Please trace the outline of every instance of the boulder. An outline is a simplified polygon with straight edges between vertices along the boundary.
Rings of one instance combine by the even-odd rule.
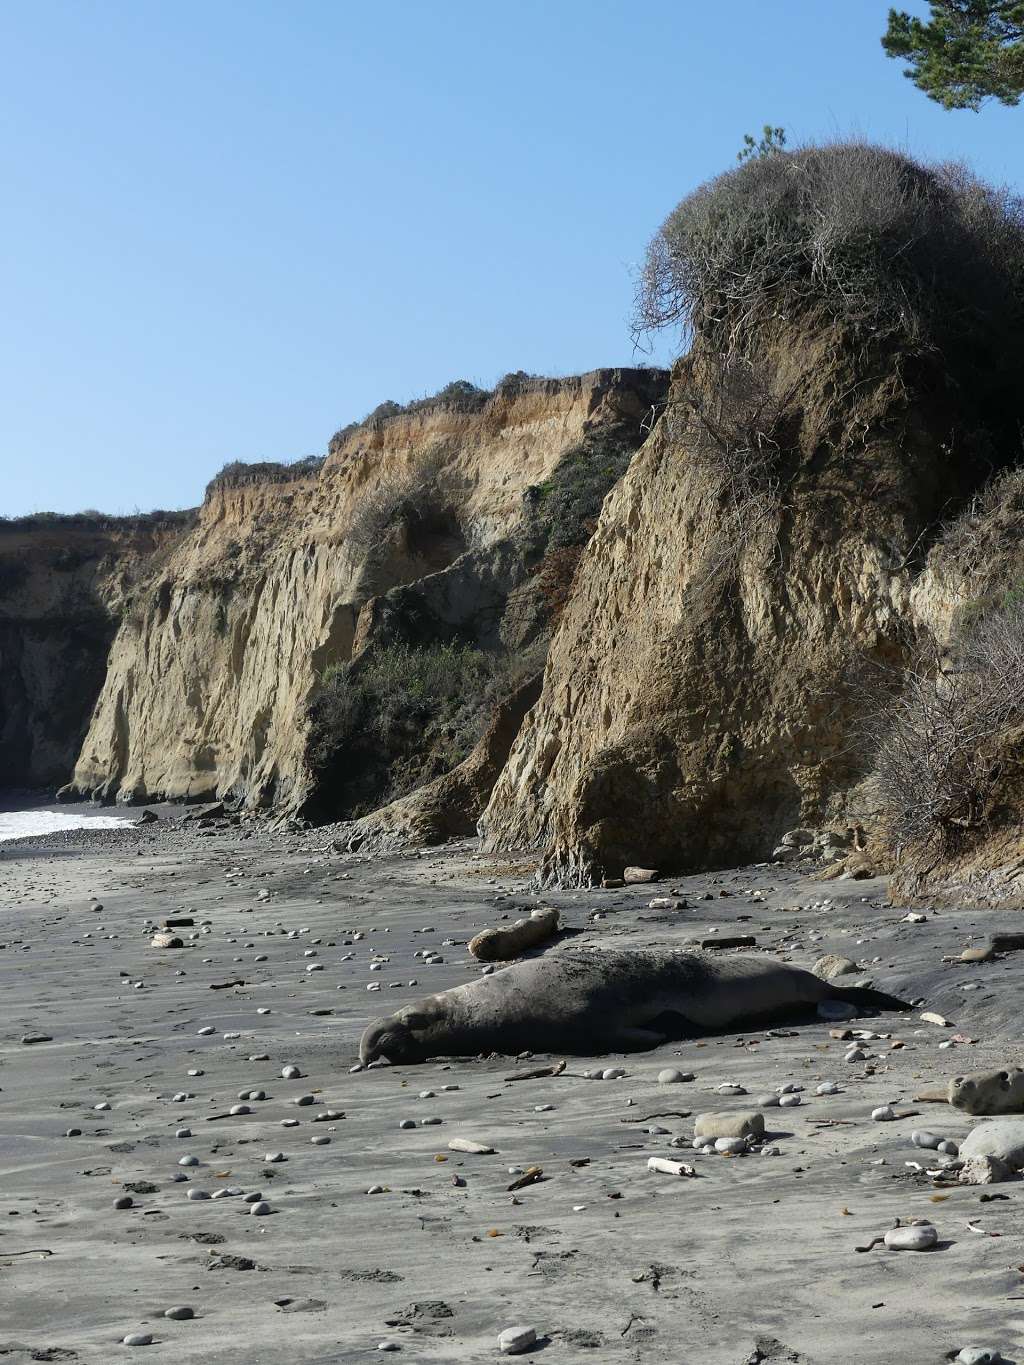
[[[1012,1172],[1010,1167],[998,1157],[978,1155],[964,1159],[957,1175],[959,1183],[973,1185],[985,1185],[1003,1182],[1011,1178]]]
[[[859,970],[856,963],[845,956],[834,954],[826,954],[817,960],[812,967],[813,974],[824,980],[830,980],[845,974],[855,974]]]
[[[968,1135],[960,1145],[960,1155],[963,1160],[980,1156],[997,1158],[1014,1170],[1019,1170],[1024,1164],[1024,1118],[1001,1118],[978,1124]]]
[[[764,1116],[758,1110],[738,1110],[736,1111],[713,1111],[700,1114],[695,1118],[694,1136],[713,1139],[730,1138],[763,1137],[765,1132]]]

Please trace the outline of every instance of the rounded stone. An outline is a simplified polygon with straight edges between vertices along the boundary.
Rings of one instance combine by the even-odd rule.
[[[129,1346],[147,1346],[153,1344],[153,1338],[151,1333],[132,1333],[122,1338],[122,1344]]]
[[[685,1073],[678,1069],[674,1068],[666,1068],[659,1072],[657,1078],[657,1082],[663,1085],[681,1083],[694,1079],[693,1073]]]
[[[400,1121],[399,1126],[400,1130],[409,1130],[417,1128],[416,1121],[411,1119],[405,1119]]]
[[[781,1097],[773,1093],[762,1095],[756,1098],[755,1103],[758,1108],[771,1107],[779,1107],[781,1103]]]
[[[305,1094],[295,1098],[293,1102],[295,1104],[302,1107],[314,1105],[316,1103],[315,1096],[309,1094]]]
[[[180,1157],[177,1164],[184,1167],[194,1167],[200,1164],[198,1157],[190,1155]]]
[[[497,1344],[501,1353],[510,1355],[522,1353],[530,1349],[536,1342],[536,1330],[529,1326],[518,1326],[505,1329],[499,1334]]]
[[[871,1115],[872,1120],[880,1122],[894,1120],[896,1116],[894,1111],[890,1105],[883,1105],[872,1110]]]
[[[779,1096],[779,1103],[781,1107],[793,1107],[801,1104],[801,1098],[798,1094],[790,1093]]]
[[[923,1149],[937,1150],[942,1139],[936,1134],[922,1130],[914,1130],[911,1134],[911,1142],[916,1146]]]
[[[1002,1365],[1003,1357],[997,1348],[991,1347],[966,1346],[960,1350],[955,1360],[961,1365]]]
[[[247,1204],[253,1204],[262,1201],[262,1192],[250,1192],[243,1195],[243,1201]]]
[[[172,1307],[164,1311],[163,1316],[168,1319],[178,1321],[190,1320],[194,1318],[194,1311],[190,1306],[184,1305]]]
[[[134,1200],[129,1196],[125,1195],[117,1198],[113,1202],[113,1207],[118,1210],[124,1210],[134,1207]]]
[[[613,1067],[602,1070],[601,1077],[605,1081],[623,1078],[626,1074],[625,1069],[620,1067]]]
[[[196,1188],[190,1188],[187,1192],[187,1198],[191,1201],[203,1201],[211,1199],[211,1194],[207,1191]]]
[[[887,1248],[897,1250],[908,1250],[921,1251],[931,1249],[936,1245],[938,1238],[937,1230],[930,1222],[891,1229],[884,1234],[884,1241]]]
[[[840,1086],[834,1081],[826,1081],[817,1086],[815,1093],[818,1095],[834,1095],[840,1093]]]
[[[266,1200],[262,1200],[252,1203],[249,1207],[249,1213],[253,1216],[265,1216],[271,1213],[271,1205]]]
[[[314,1136],[310,1139],[312,1145],[329,1145],[331,1142],[331,1137],[326,1135],[320,1135]]]
[[[746,1152],[748,1145],[746,1138],[735,1138],[723,1137],[715,1140],[714,1145],[715,1150],[722,1154],[737,1154]]]
[[[244,1116],[252,1113],[250,1106],[246,1104],[236,1104],[230,1108],[229,1112],[231,1116]]]
[[[283,1152],[276,1152],[272,1153],[267,1153],[264,1158],[264,1161],[269,1164],[285,1162],[287,1158]]]
[[[197,1036],[210,1036],[214,1034],[216,1030],[213,1026],[203,1026],[197,1032]]]

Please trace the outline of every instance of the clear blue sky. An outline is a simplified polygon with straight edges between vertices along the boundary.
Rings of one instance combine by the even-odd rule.
[[[226,460],[293,459],[322,451],[331,432],[387,398],[403,401],[464,377],[488,386],[509,369],[562,374],[635,360],[628,332],[634,269],[653,230],[688,189],[732,163],[745,131],[781,123],[792,141],[849,133],[897,143],[925,157],[964,157],[986,176],[1024,186],[1024,109],[946,113],[918,92],[879,48],[888,5],[871,0],[521,0],[513,6],[489,0],[74,0],[3,0],[0,10],[0,156],[4,193],[0,239],[0,513],[194,505],[208,479]]]

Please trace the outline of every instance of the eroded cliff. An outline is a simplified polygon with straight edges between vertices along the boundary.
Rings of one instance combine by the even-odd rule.
[[[962,504],[988,473],[985,455],[962,439],[957,459],[948,455],[966,415],[952,394],[933,387],[916,394],[844,363],[836,335],[781,329],[756,366],[742,365],[725,375],[698,350],[675,373],[666,413],[605,505],[550,651],[541,699],[526,720],[480,824],[488,847],[531,847],[543,854],[546,877],[581,884],[631,863],[666,868],[697,868],[767,858],[786,829],[858,815],[865,770],[864,695],[857,676],[874,664],[899,672],[914,634],[913,592],[944,516]],[[832,401],[836,389],[848,395],[837,416]]]
[[[87,513],[77,517],[34,516],[0,523],[0,787],[40,788],[65,782],[73,769],[95,703],[104,684],[108,654],[126,605],[137,585],[161,561],[192,522],[192,513],[159,513],[148,516],[116,518]]]
[[[512,376],[491,394],[458,394],[371,419],[336,436],[325,462],[278,469],[235,467],[211,484],[194,528],[132,600],[109,651],[106,677],[74,771],[73,788],[78,794],[123,801],[232,795],[251,805],[302,805],[310,794],[306,750],[308,709],[326,672],[384,640],[420,635],[467,638],[497,648],[506,603],[525,576],[515,537],[530,509],[530,490],[542,488],[567,455],[594,433],[628,424],[639,444],[642,423],[664,394],[666,377],[654,370],[606,370],[559,381]]]

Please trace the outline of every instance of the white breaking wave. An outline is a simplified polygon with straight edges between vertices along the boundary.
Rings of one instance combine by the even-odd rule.
[[[80,814],[37,810],[16,812],[0,812],[0,841],[80,828],[107,829],[131,825],[131,820],[112,816],[85,816]]]

